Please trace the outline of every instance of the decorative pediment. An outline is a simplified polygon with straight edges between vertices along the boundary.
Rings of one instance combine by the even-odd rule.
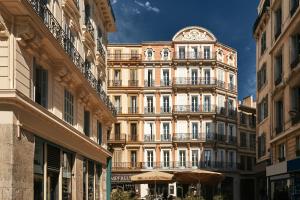
[[[216,39],[214,35],[209,31],[208,30],[201,27],[194,26],[192,27],[188,27],[183,29],[176,33],[174,37],[173,36],[173,41],[190,41],[194,42],[199,41],[216,41]]]

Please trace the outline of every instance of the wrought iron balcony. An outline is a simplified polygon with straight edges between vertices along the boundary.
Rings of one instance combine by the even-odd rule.
[[[217,115],[224,116],[226,116],[226,108],[224,107],[216,107],[217,113]]]
[[[201,133],[175,133],[175,137],[174,135],[172,139],[174,143],[175,142],[191,142],[196,141],[194,142],[199,141],[205,141],[205,138],[201,137]]]
[[[226,136],[227,135],[218,133],[214,135],[215,140],[219,142],[226,142]]]
[[[237,117],[237,113],[236,109],[228,109],[228,117],[232,119],[236,119]]]
[[[145,115],[151,115],[155,114],[155,108],[153,107],[145,107],[144,112]]]
[[[137,114],[138,112],[138,107],[128,107],[128,113],[131,114]]]
[[[116,108],[117,114],[122,114],[122,107],[118,106],[114,107]]]
[[[128,142],[138,142],[139,141],[138,138],[137,134],[132,134],[128,136]]]
[[[109,98],[103,89],[100,83],[91,72],[90,69],[85,69],[85,62],[75,47],[72,41],[65,32],[60,25],[46,5],[42,4],[41,1],[31,0],[27,0],[30,4],[36,13],[41,19],[46,27],[52,35],[58,42],[70,58],[74,64],[87,80],[92,88],[97,92],[98,96],[105,104],[112,113],[113,117],[116,115],[116,111],[114,107]]]
[[[235,136],[230,136],[229,134],[227,143],[231,145],[236,145],[237,143],[237,137]]]
[[[184,114],[189,113],[187,114],[200,113],[211,113],[216,111],[216,109],[215,105],[209,104],[206,104],[202,105],[174,105],[173,110],[174,113],[180,114]]]
[[[114,87],[121,87],[122,85],[122,80],[112,80],[110,81],[109,82],[109,86]]]
[[[144,134],[144,142],[155,142],[155,135],[146,134],[145,136]]]
[[[197,77],[193,78],[189,77],[175,77],[173,81],[173,86],[178,86],[176,87],[183,86],[194,86],[194,87],[198,86],[205,87],[212,86],[216,86],[216,79],[212,77]]]
[[[133,87],[137,87],[138,85],[138,80],[128,80],[128,86]]]
[[[163,87],[171,87],[172,85],[172,84],[171,80],[166,79],[162,79],[160,82],[160,86]]]
[[[155,80],[145,80],[144,82],[144,86],[147,87],[155,87]]]
[[[226,87],[226,86],[225,82],[220,80],[216,80],[217,86],[217,87],[225,89]]]
[[[86,18],[85,21],[85,25],[87,30],[91,35],[91,36],[94,40],[94,33],[95,31],[90,18]]]
[[[163,114],[171,114],[172,112],[171,107],[166,107],[168,106],[164,107],[161,107],[160,109],[160,113]]]
[[[161,137],[161,141],[164,142],[171,142],[172,140],[171,134],[162,134]]]
[[[142,55],[140,54],[125,54],[119,53],[121,54],[108,54],[108,60],[111,61],[135,61],[133,62],[141,61],[142,59]]]
[[[126,143],[126,134],[123,134],[115,133],[111,135],[108,139],[108,143]]]
[[[228,83],[228,90],[231,91],[235,92],[237,89],[236,85],[232,84],[233,83]]]
[[[103,60],[104,62],[105,60],[105,50],[104,49],[100,38],[98,38],[97,41],[97,50],[101,56]]]
[[[215,53],[211,52],[210,52],[206,54],[203,52],[187,51],[176,51],[174,57],[175,59],[180,60],[211,60],[215,59]]]

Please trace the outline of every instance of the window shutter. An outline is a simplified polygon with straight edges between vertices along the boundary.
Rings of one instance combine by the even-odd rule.
[[[48,144],[47,153],[47,163],[48,169],[59,172],[60,168],[60,149],[56,147],[49,145]]]

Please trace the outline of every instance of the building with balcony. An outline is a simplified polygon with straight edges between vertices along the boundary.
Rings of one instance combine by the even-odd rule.
[[[238,116],[237,81],[237,51],[217,41],[216,37],[209,31],[201,27],[194,26],[185,28],[177,32],[171,41],[162,41],[144,42],[137,44],[108,44],[108,77],[109,81],[108,92],[118,112],[117,121],[113,126],[108,139],[109,148],[113,151],[113,173],[112,177],[113,187],[120,187],[130,190],[139,191],[141,196],[145,196],[152,185],[142,185],[136,188],[130,181],[130,175],[153,170],[159,170],[172,173],[179,170],[205,169],[224,173],[226,177],[220,186],[230,199],[240,199],[240,174],[239,155]],[[180,196],[181,188],[177,188],[177,183],[162,186],[161,190],[166,190],[170,194]],[[253,153],[249,142],[249,150],[245,147],[242,159],[246,163],[253,163]],[[203,192],[209,197],[214,189],[203,187]],[[246,166],[242,171],[251,171],[251,167]],[[250,109],[250,113],[254,112]]]
[[[287,1],[281,0],[261,0],[258,9],[258,17],[253,28],[253,32],[257,45],[257,76],[258,80],[257,89],[257,111],[258,119],[257,123],[258,143],[257,162],[266,164],[258,167],[267,177],[264,182],[265,188],[269,188],[268,193],[269,199],[297,199],[300,195],[299,189],[300,185],[299,173],[300,165],[299,153],[300,145],[299,139],[300,133],[300,109],[299,105],[300,100],[299,96],[300,76],[299,57],[300,53],[299,38],[300,31],[299,27],[300,21],[300,17],[299,0],[293,0]]]
[[[111,154],[107,149],[107,133],[115,121],[117,112],[106,93],[107,89],[106,62],[107,58],[107,33],[115,30],[115,21],[110,2],[106,0],[63,0],[59,1],[49,0],[2,0],[0,4],[0,153],[0,199],[10,200],[15,199],[34,199],[38,200],[47,199],[57,200],[62,199],[93,200],[110,199]]]

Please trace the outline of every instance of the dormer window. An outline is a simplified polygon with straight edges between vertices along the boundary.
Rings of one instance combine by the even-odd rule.
[[[153,49],[147,49],[145,53],[146,55],[146,60],[152,60],[153,58],[153,52],[154,54]]]
[[[222,50],[220,48],[217,53],[217,60],[223,62],[223,59],[224,55]]]
[[[235,59],[233,54],[232,53],[228,55],[228,64],[232,66],[234,66]]]
[[[169,58],[169,49],[163,49],[161,53],[162,59],[163,60],[168,60]]]

